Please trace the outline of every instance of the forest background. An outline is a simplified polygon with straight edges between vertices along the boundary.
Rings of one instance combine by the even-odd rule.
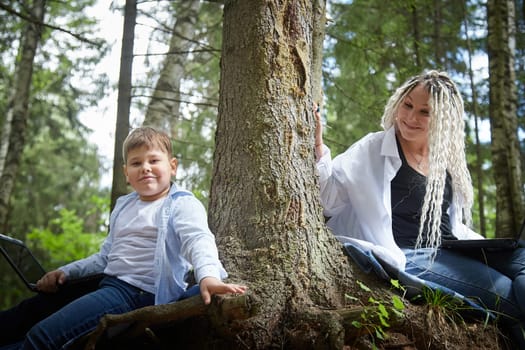
[[[28,37],[27,2],[3,0],[0,4],[4,19],[0,25],[0,76],[0,106],[2,175],[11,175],[13,185],[6,198],[6,185],[2,189],[2,232],[27,242],[48,270],[96,251],[106,233],[112,195],[111,189],[101,181],[111,166],[101,157],[96,144],[90,142],[90,131],[81,121],[79,116],[117,88],[105,74],[94,74],[97,65],[111,49],[89,8],[95,4],[94,0],[45,3],[45,24],[30,68],[23,59],[23,42]],[[322,109],[327,126],[324,140],[336,155],[367,133],[378,130],[383,107],[393,88],[401,81],[428,68],[446,70],[459,84],[466,104],[468,159],[476,192],[474,223],[476,229],[489,237],[496,230],[497,202],[489,96],[488,11],[485,1],[356,1],[327,1],[328,18],[323,56],[323,92]],[[133,54],[134,68],[139,61],[143,74],[133,74],[131,82],[130,108],[135,116],[128,119],[131,128],[143,123],[169,130],[174,140],[174,150],[180,164],[176,181],[193,191],[204,203],[208,203],[211,182],[220,74],[222,6],[219,2],[181,1],[143,1],[137,3],[136,30],[145,29],[149,40],[144,52]],[[502,117],[513,121],[519,145],[521,184],[519,196],[523,196],[525,111],[525,6],[522,0],[511,1],[515,9],[515,42],[512,80],[515,85],[514,107],[501,112],[511,113]],[[27,122],[20,135],[15,135],[20,129],[10,126],[14,92],[24,69],[32,69]],[[0,263],[1,307],[7,307],[29,294],[2,259]],[[13,164],[6,155],[12,133],[23,142],[16,175],[9,174],[6,165]],[[107,10],[123,14],[123,2],[108,2]],[[117,150],[115,160],[116,168],[120,166]]]

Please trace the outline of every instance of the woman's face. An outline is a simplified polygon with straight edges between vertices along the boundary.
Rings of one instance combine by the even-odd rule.
[[[427,144],[428,138],[429,127],[430,121],[430,107],[428,104],[430,95],[422,85],[417,85],[401,102],[397,110],[396,127],[400,136],[407,141],[423,142]]]

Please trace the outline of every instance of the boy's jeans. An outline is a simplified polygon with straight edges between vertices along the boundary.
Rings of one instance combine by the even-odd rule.
[[[23,342],[3,349],[65,349],[79,338],[96,328],[101,317],[106,314],[119,314],[131,311],[138,308],[154,304],[154,295],[143,291],[116,278],[106,276],[101,281],[98,289],[73,301],[40,322],[30,329]]]

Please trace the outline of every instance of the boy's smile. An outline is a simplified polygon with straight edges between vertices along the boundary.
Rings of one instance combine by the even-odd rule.
[[[169,190],[171,181],[171,177],[176,175],[177,163],[176,158],[169,158],[168,154],[156,148],[150,148],[146,146],[143,146],[133,149],[128,152],[127,161],[124,167],[124,173],[128,182],[139,195],[141,199],[145,201],[152,201],[160,198],[167,194]]]

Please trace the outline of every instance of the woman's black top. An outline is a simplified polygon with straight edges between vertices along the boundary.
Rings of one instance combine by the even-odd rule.
[[[402,165],[391,183],[392,226],[394,238],[397,245],[402,248],[414,248],[416,243],[419,232],[421,214],[426,190],[426,177],[418,172],[408,165],[406,158],[396,136],[397,147],[402,161]],[[441,230],[442,239],[455,239],[452,233],[450,218],[448,214],[448,209],[452,200],[452,194],[451,177],[447,172],[444,196],[442,205]],[[425,225],[422,246],[426,246],[428,232],[427,225]]]

